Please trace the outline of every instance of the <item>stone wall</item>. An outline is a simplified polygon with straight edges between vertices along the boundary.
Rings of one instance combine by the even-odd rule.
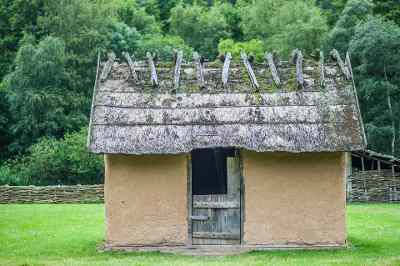
[[[72,186],[0,186],[0,203],[4,204],[5,203],[96,203],[104,201],[104,185],[74,185]]]
[[[393,177],[391,170],[371,170],[367,171],[361,171],[355,172],[348,178],[347,185],[347,198],[348,202],[400,202],[400,177],[399,173],[395,173],[398,175]]]

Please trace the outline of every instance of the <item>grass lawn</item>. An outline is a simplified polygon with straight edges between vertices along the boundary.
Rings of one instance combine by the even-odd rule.
[[[400,204],[364,204],[348,206],[348,230],[351,247],[347,249],[318,251],[285,251],[253,252],[237,256],[217,257],[194,257],[155,253],[97,253],[95,248],[103,239],[104,223],[103,225],[104,206],[100,204],[76,205],[0,205],[0,266],[11,265],[28,266],[37,265],[111,265],[155,265],[159,266],[168,265],[264,265],[400,265]]]

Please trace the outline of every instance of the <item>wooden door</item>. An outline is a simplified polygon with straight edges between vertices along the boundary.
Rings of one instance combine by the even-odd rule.
[[[226,161],[226,188],[226,194],[192,195],[192,213],[191,217],[192,225],[192,243],[205,245],[214,244],[220,245],[223,244],[240,244],[241,240],[241,177],[240,162],[237,150],[232,156],[225,157]]]

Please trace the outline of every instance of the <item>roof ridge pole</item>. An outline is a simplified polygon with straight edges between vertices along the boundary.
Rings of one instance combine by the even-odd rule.
[[[351,62],[350,59],[349,53],[347,50],[346,55],[346,62],[347,68],[349,72],[352,82],[352,84],[353,94],[356,100],[356,107],[359,115],[359,119],[364,141],[365,148],[367,147],[368,143],[367,144],[367,139],[364,127],[364,123],[362,117],[361,111],[360,109],[358,96],[355,84],[353,75]]]
[[[303,65],[303,56],[300,50],[296,48],[296,49],[293,50],[292,55],[292,61],[295,65],[296,63],[296,79],[298,83],[298,85],[302,88],[304,88],[304,80],[302,67]]]
[[[147,51],[146,56],[148,59],[148,63],[150,67],[151,73],[151,84],[154,86],[158,86],[158,82],[156,70],[154,62],[153,57],[149,51],[148,53]]]
[[[175,58],[174,79],[174,87],[175,91],[178,89],[180,81],[180,76],[181,66],[183,57],[183,53],[180,49],[179,51],[175,52]]]
[[[134,56],[130,56],[128,52],[123,52],[122,54],[127,62],[129,67],[131,76],[132,76],[135,81],[138,81],[138,77],[136,73],[135,66],[133,60],[131,59],[135,57]]]
[[[111,71],[114,61],[116,57],[114,53],[113,52],[109,52],[111,53],[108,53],[108,59],[103,68],[102,72],[100,76],[100,81],[104,81],[106,80],[108,76]]]
[[[195,53],[194,51],[193,56],[194,63],[196,67],[197,77],[199,84],[199,86],[203,88],[205,87],[204,74],[204,70],[203,61],[202,59],[196,51]]]
[[[279,85],[281,84],[277,69],[274,62],[273,55],[272,53],[266,52],[264,57],[266,60],[268,64],[273,80],[277,86],[281,86]]]
[[[249,62],[248,58],[246,53],[242,50],[241,53],[241,58],[245,66],[250,79],[253,87],[257,92],[259,89],[259,85],[257,81],[256,77],[250,63]]]
[[[344,75],[347,80],[349,80],[351,79],[351,75],[349,70],[346,66],[341,58],[340,54],[339,53],[336,49],[332,49],[330,53],[330,54],[332,57],[338,64],[341,70],[341,71]]]
[[[230,52],[228,52],[225,57],[224,63],[222,71],[222,82],[225,88],[227,88],[229,72],[230,62],[232,57]]]
[[[324,61],[324,54],[322,50],[320,52],[320,84],[321,88],[324,88],[325,86],[325,78]]]

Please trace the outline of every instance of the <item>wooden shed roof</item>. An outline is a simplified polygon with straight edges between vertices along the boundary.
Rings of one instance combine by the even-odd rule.
[[[156,62],[152,55],[148,53],[146,61],[135,61],[127,53],[122,58],[118,59],[111,53],[107,62],[99,64],[93,98],[89,130],[88,145],[90,151],[96,153],[149,154],[168,154],[185,153],[197,148],[220,147],[236,147],[259,151],[316,152],[327,151],[347,151],[362,150],[367,146],[354,85],[349,55],[343,61],[335,49],[325,60],[322,53],[319,60],[305,60],[299,50],[295,50],[290,61],[279,61],[271,54],[266,53],[264,64],[255,63],[242,52],[240,60],[234,61],[230,54],[225,55],[220,62],[205,62],[196,53],[191,62],[185,62],[180,52],[176,53],[173,63]]]

